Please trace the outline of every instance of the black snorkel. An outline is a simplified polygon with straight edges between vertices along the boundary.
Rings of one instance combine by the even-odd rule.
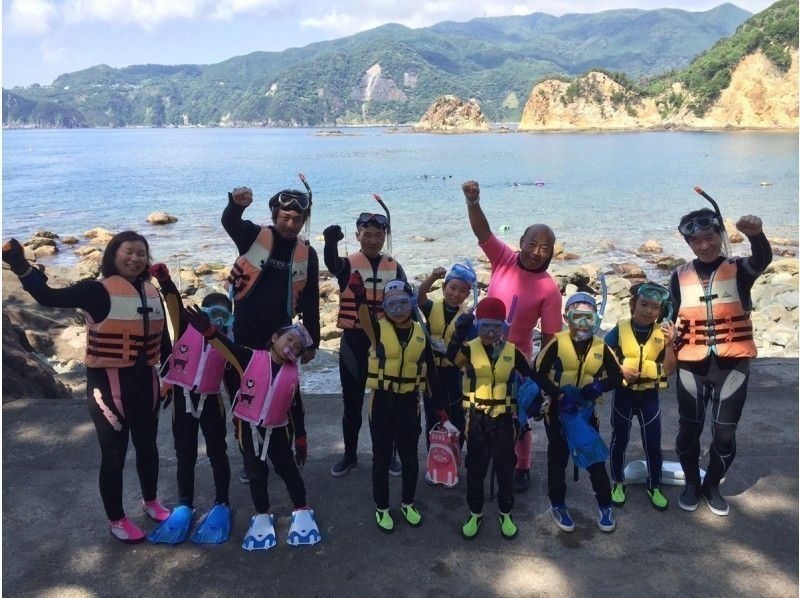
[[[721,230],[720,234],[723,241],[723,245],[726,257],[731,257],[732,253],[729,238],[725,227],[724,220],[722,216],[717,202],[710,196],[699,186],[695,186],[693,190],[706,199],[713,207],[720,224]]]
[[[391,219],[390,212],[388,208],[384,202],[378,194],[373,194],[374,199],[377,201],[385,213],[387,220],[387,235],[386,239],[387,253],[390,257],[392,254],[392,248],[391,225]]]

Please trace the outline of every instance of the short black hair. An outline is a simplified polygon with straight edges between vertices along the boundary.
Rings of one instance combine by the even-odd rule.
[[[231,302],[228,296],[222,293],[216,292],[212,292],[205,296],[202,301],[201,304],[202,307],[208,307],[214,305],[225,305],[229,312],[232,310]]]
[[[149,245],[145,237],[134,231],[127,230],[114,235],[107,245],[102,258],[100,272],[105,279],[119,274],[116,267],[115,262],[116,255],[119,248],[124,242],[133,241],[140,241],[145,245],[147,257],[147,262],[143,270],[136,278],[143,280],[150,280],[149,268],[151,259]]]

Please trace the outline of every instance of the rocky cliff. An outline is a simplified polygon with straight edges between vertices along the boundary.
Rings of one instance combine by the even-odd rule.
[[[603,72],[591,72],[572,81],[552,79],[541,82],[534,87],[525,106],[519,129],[523,131],[615,129],[696,128],[798,128],[798,50],[793,48],[789,50],[792,66],[784,73],[759,50],[743,58],[731,73],[730,83],[702,116],[698,116],[688,107],[692,105],[692,94],[679,83],[674,83],[665,91],[657,95],[650,96],[637,91],[630,85],[622,85]]]
[[[425,132],[471,132],[490,131],[490,124],[482,112],[479,104],[474,98],[466,102],[454,95],[446,95],[439,98],[431,105],[418,123],[414,127],[414,131]]]

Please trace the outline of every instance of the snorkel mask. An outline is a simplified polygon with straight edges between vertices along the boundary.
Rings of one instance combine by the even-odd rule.
[[[391,318],[402,321],[411,316],[414,302],[414,293],[409,283],[401,280],[391,280],[384,287],[384,297],[382,305],[385,313]],[[403,294],[393,293],[401,290]],[[391,292],[392,296],[386,296]]]
[[[599,317],[596,311],[596,302],[593,296],[584,292],[579,292],[572,295],[567,301],[565,307],[565,315],[564,317],[570,328],[570,333],[576,341],[583,341],[591,338],[599,324]],[[578,309],[576,306],[580,304],[589,304],[593,309]]]
[[[301,353],[313,346],[313,341],[307,330],[302,323],[298,322],[280,329],[279,328],[278,335],[280,337],[288,333],[292,333],[299,337],[301,348]],[[290,346],[285,346],[282,351],[282,356],[291,362],[295,362],[298,357],[293,351]]]
[[[658,322],[671,319],[673,309],[669,291],[664,287],[655,283],[646,282],[640,285],[637,291],[637,296],[662,304],[662,309]]]
[[[206,307],[199,308],[208,315],[211,321],[215,326],[224,330],[230,329],[232,327],[235,317],[226,307],[219,305],[213,305]]]
[[[310,232],[310,221],[312,202],[312,191],[305,177],[301,172],[297,174],[306,189],[306,193],[292,189],[287,189],[279,192],[270,198],[268,205],[271,211],[278,209],[296,211],[302,213],[305,219],[304,224],[304,232],[307,238]]]

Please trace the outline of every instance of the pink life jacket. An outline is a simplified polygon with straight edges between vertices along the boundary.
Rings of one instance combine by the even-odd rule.
[[[282,365],[276,377],[272,379],[272,362],[269,350],[256,350],[242,375],[240,388],[236,395],[232,414],[242,420],[267,428],[276,428],[284,426],[288,423],[288,413],[295,393],[299,385],[298,366],[292,362],[287,362]]]
[[[193,327],[189,326],[174,346],[169,361],[169,369],[163,381],[203,395],[219,393],[226,363],[224,357],[206,341],[202,334]]]

